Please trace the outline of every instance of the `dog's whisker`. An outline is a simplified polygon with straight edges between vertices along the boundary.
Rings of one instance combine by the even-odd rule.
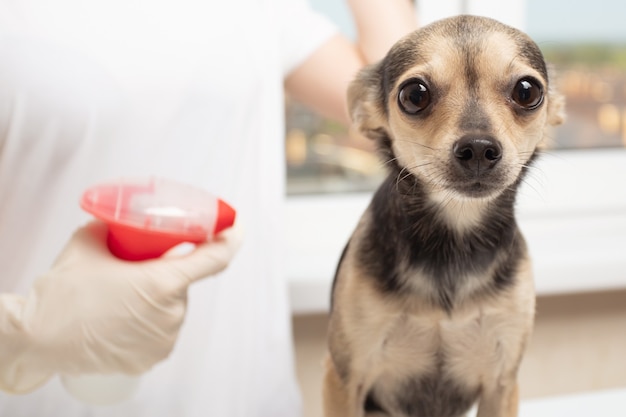
[[[413,171],[433,164],[435,162],[432,160],[428,161],[424,161],[413,165],[403,166],[396,176],[395,186],[396,184],[396,190],[400,191],[399,185],[406,179],[413,175]],[[409,190],[403,190],[408,194],[412,194],[415,184],[413,184]],[[434,157],[431,155],[422,155],[420,159],[431,159]],[[416,156],[413,152],[413,160],[421,160]]]
[[[399,190],[400,183],[406,176],[401,178],[401,176],[406,169],[407,171],[409,170],[405,167],[403,167],[397,175],[396,177],[395,186],[396,190]]]
[[[404,180],[412,175],[412,174],[407,168],[407,172],[404,176],[400,177],[398,175],[397,184],[398,184]]]
[[[545,172],[539,167],[531,164],[525,163],[519,163],[520,168],[526,170],[528,174],[524,176],[524,182],[529,179],[535,180],[541,183],[541,179],[545,180]]]
[[[541,153],[541,157],[548,157],[557,159],[560,161],[565,161],[566,159],[564,156],[553,151],[553,150],[548,149],[546,150],[542,150]]]
[[[390,158],[383,162],[383,166],[389,165],[394,162],[398,161],[398,157],[393,157],[395,158]]]
[[[527,175],[522,179],[522,183],[528,188],[534,192],[532,193],[539,197],[543,200],[544,193],[540,192],[540,189],[546,187],[545,176]],[[544,174],[544,172],[537,167],[531,166],[530,167],[533,171],[533,173],[537,173]],[[522,188],[521,192],[524,193],[524,188]]]
[[[396,139],[397,142],[404,142],[417,145],[425,148],[430,150],[437,151],[442,149],[429,146],[419,142],[405,139]]]
[[[543,193],[542,193],[534,186],[528,182],[524,180],[523,183],[534,192],[534,194],[543,200]],[[524,193],[523,189],[520,193],[523,194],[525,194]],[[525,195],[527,195],[526,193]]]
[[[399,190],[399,184],[407,178],[408,178],[413,175],[414,175],[412,171],[411,170],[420,168],[432,164],[432,162],[426,162],[424,163],[415,165],[408,167],[403,167],[400,171],[396,176],[396,189]],[[402,175],[405,171],[406,171],[406,174]]]

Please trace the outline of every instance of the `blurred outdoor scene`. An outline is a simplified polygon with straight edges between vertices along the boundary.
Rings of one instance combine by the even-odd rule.
[[[546,59],[556,67],[556,80],[559,90],[566,96],[567,122],[557,130],[552,147],[562,148],[618,147],[626,145],[626,45],[592,44],[573,44],[547,47],[543,48]]]
[[[548,145],[550,149],[575,149],[618,147],[626,147],[626,37],[615,32],[607,34],[593,31],[593,16],[581,16],[582,24],[571,14],[568,29],[561,29],[555,40],[550,39],[550,33],[541,33],[535,21],[529,29],[534,29],[538,34],[539,39],[529,30],[530,35],[537,40],[547,60],[555,69],[554,81],[559,91],[566,96],[566,108],[567,118],[565,124],[555,129]],[[287,188],[289,195],[342,192],[356,192],[373,190],[382,178],[382,168],[371,141],[335,122],[318,117],[296,102],[288,102],[286,147],[288,179]],[[529,13],[540,5],[538,0],[528,0]],[[602,3],[617,3],[613,0],[601,0]],[[589,34],[585,34],[583,29],[588,29]],[[606,23],[606,19],[595,25]]]

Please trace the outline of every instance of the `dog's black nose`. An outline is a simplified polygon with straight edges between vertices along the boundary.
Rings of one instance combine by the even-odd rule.
[[[470,135],[460,138],[453,146],[453,154],[458,164],[465,170],[469,171],[474,174],[480,175],[493,168],[502,158],[502,147],[498,141],[488,136],[477,136]]]

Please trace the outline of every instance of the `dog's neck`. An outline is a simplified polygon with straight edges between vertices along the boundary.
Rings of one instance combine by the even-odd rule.
[[[466,220],[458,220],[453,217],[468,214],[468,203],[451,206],[452,202],[443,202],[431,197],[427,188],[416,176],[399,173],[403,170],[399,166],[391,168],[390,174],[375,194],[369,210],[371,218],[362,246],[362,261],[377,279],[383,291],[402,292],[411,288],[420,292],[419,287],[426,291],[422,295],[449,311],[461,297],[470,296],[467,292],[468,285],[472,284],[471,277],[476,275],[489,277],[479,285],[482,293],[496,291],[509,285],[513,275],[502,269],[514,264],[513,260],[503,261],[518,257],[522,243],[514,216],[514,207],[517,184],[487,202],[477,201],[471,208],[472,213]],[[411,279],[412,274],[407,271],[421,271],[417,275],[425,278],[428,283],[424,286]],[[464,225],[460,229],[459,222]]]

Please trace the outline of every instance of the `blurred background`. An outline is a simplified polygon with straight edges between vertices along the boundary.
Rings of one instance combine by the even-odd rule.
[[[537,42],[559,76],[554,80],[567,99],[567,122],[553,132],[546,151],[520,195],[518,214],[534,260],[538,298],[536,330],[519,374],[523,403],[522,416],[626,416],[626,219],[626,24],[626,3],[621,0],[417,0],[419,24],[458,13],[488,15],[525,31]],[[320,417],[321,381],[330,288],[339,254],[374,190],[384,175],[370,141],[352,133],[344,126],[316,116],[288,97],[286,149],[288,201],[288,263],[299,380],[302,386],[307,417]],[[330,16],[350,38],[356,35],[345,3],[337,0],[311,0],[314,7]]]

